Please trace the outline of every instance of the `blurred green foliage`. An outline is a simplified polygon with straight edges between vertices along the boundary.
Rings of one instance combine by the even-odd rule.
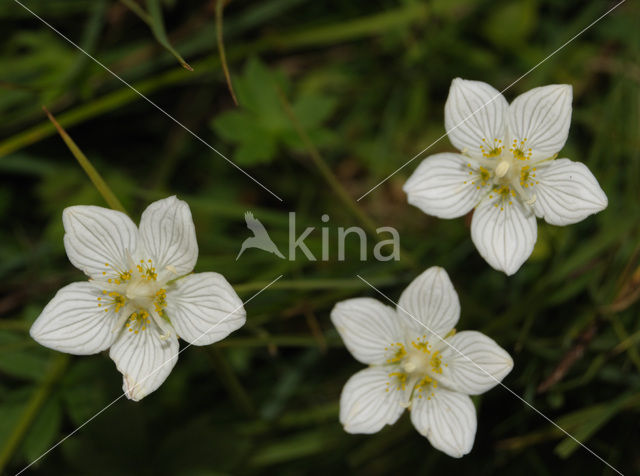
[[[459,329],[479,329],[514,355],[515,367],[504,383],[624,473],[639,474],[640,336],[637,297],[640,281],[638,269],[640,164],[639,122],[640,39],[638,2],[627,2],[517,83],[506,94],[508,99],[543,83],[568,83],[574,86],[573,123],[563,156],[587,163],[609,196],[609,209],[576,225],[561,229],[540,223],[538,244],[531,259],[511,279],[489,268],[471,245],[467,219],[437,220],[407,205],[401,186],[422,158],[415,160],[359,203],[362,213],[379,226],[395,226],[411,259],[384,263],[359,261],[357,241],[348,242],[346,262],[338,262],[335,247],[328,262],[286,261],[254,249],[234,259],[247,233],[242,214],[251,209],[283,251],[288,241],[288,211],[296,211],[298,234],[309,225],[317,228],[305,242],[319,256],[322,226],[330,226],[330,243],[336,244],[336,227],[358,225],[362,219],[327,180],[285,108],[288,103],[338,185],[354,200],[444,134],[443,105],[453,77],[483,80],[502,90],[613,5],[606,2],[535,0],[405,0],[304,2],[300,0],[230,1],[224,12],[225,49],[240,106],[233,106],[219,63],[213,3],[202,0],[138,2],[142,8],[155,3],[167,37],[158,38],[121,0],[23,0],[25,4],[140,91],[283,198],[276,200],[13,1],[0,3],[0,175],[0,464],[8,475],[17,472],[120,395],[121,377],[107,356],[68,357],[37,345],[28,335],[29,326],[58,288],[84,277],[65,259],[60,212],[71,204],[105,204],[42,112],[43,103],[53,112],[135,219],[150,201],[176,193],[192,207],[200,248],[197,270],[223,272],[245,300],[281,273],[283,280],[248,304],[246,327],[212,347],[187,349],[163,387],[139,403],[119,400],[28,470],[34,474],[371,474],[450,472],[457,474],[613,474],[595,458],[500,387],[477,398],[478,432],[473,452],[459,461],[440,454],[412,429],[407,417],[376,435],[346,435],[337,421],[341,385],[361,366],[344,349],[328,318],[332,304],[344,298],[374,294],[355,274],[363,275],[395,299],[412,278],[431,265],[445,266],[459,292],[463,311]],[[452,150],[445,137],[422,155]],[[187,72],[167,48],[167,43],[195,69]],[[559,369],[563,372],[543,393],[536,389]],[[369,257],[376,238],[369,236]]]
[[[234,86],[241,108],[224,112],[216,117],[211,124],[217,135],[229,142],[238,144],[231,155],[239,165],[251,165],[264,162],[270,162],[275,159],[281,146],[296,152],[303,152],[303,145],[283,107],[280,96],[290,89],[290,85],[285,76],[272,73],[262,62],[255,58],[247,60],[243,75],[237,78]],[[317,92],[311,91],[300,95],[292,105],[292,110],[317,147],[327,147],[336,142],[336,136],[329,130],[321,127],[323,122],[330,117],[336,106],[336,101],[330,97],[324,96]]]

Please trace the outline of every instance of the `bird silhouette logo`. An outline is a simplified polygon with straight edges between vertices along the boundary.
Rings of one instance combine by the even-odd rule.
[[[285,258],[271,239],[262,223],[258,219],[254,217],[252,212],[248,211],[244,215],[247,227],[253,234],[254,236],[247,238],[242,244],[241,249],[236,258],[237,260],[247,248],[257,248],[274,254],[283,259]]]

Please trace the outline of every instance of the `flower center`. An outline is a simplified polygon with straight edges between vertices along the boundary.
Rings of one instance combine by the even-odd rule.
[[[166,305],[166,294],[165,283],[157,281],[158,275],[151,259],[141,261],[135,266],[130,258],[130,269],[116,269],[107,263],[104,265],[110,270],[103,272],[106,279],[101,281],[105,288],[102,292],[102,296],[98,298],[98,307],[104,307],[106,313],[112,308],[119,315],[113,329],[118,330],[126,323],[129,331],[137,333],[147,329],[152,318],[163,331],[165,336],[169,334],[170,328],[169,321],[164,312]]]
[[[438,386],[436,376],[442,373],[442,366],[448,365],[442,363],[440,351],[433,349],[432,345],[426,340],[426,335],[414,340],[408,347],[401,343],[395,343],[384,349],[393,352],[387,363],[394,364],[399,364],[399,370],[390,373],[386,391],[390,389],[405,390],[407,385],[413,385],[414,395],[421,399],[424,392],[429,400],[434,393],[429,391]]]
[[[484,158],[476,159],[480,164],[478,168],[469,163],[471,182],[479,189],[490,185],[489,199],[494,200],[494,206],[504,210],[505,206],[513,204],[513,198],[518,197],[523,204],[531,205],[536,201],[536,195],[530,190],[536,183],[536,168],[531,166],[532,149],[526,147],[527,139],[525,138],[519,141],[514,139],[510,148],[503,147],[501,140],[494,138],[492,142],[482,138],[480,149]]]
[[[126,288],[126,297],[135,303],[141,305],[146,305],[153,297],[158,287],[155,281],[151,282],[143,277],[135,277]]]

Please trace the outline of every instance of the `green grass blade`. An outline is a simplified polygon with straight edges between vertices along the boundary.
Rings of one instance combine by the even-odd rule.
[[[67,367],[70,360],[69,356],[65,354],[57,353],[52,361],[47,374],[40,385],[36,389],[27,403],[25,410],[19,418],[8,439],[0,452],[0,473],[3,473],[5,468],[20,445],[43,405],[46,401],[52,390],[54,385],[63,374]]]
[[[123,206],[98,172],[89,160],[48,110],[44,107],[42,107],[71,152],[109,206],[113,209],[126,213],[126,211]]]
[[[151,30],[158,41],[161,45],[175,57],[184,68],[190,71],[194,70],[182,57],[171,44],[166,33],[162,12],[159,0],[148,0],[146,1],[149,17]]]
[[[237,107],[238,103],[232,84],[226,58],[223,33],[223,18],[224,2],[220,0],[217,0],[215,9],[217,44],[221,64],[228,88],[234,103]]]

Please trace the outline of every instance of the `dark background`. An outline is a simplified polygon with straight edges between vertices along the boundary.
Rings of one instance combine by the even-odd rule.
[[[639,11],[637,2],[626,2],[507,91],[508,100],[533,87],[557,82],[574,85],[573,121],[562,156],[586,163],[610,198],[607,210],[576,225],[560,228],[539,223],[538,242],[531,258],[513,278],[490,269],[470,242],[469,218],[439,221],[408,205],[401,186],[423,157],[414,161],[353,207],[356,199],[444,133],[443,106],[452,78],[478,79],[503,89],[615,4],[602,1],[371,1],[233,0],[224,7],[224,42],[230,74],[240,105],[235,107],[223,76],[217,44],[215,2],[194,0],[135,3],[145,10],[159,4],[161,16],[149,18],[132,13],[131,2],[90,0],[24,0],[25,4],[281,197],[279,202],[11,0],[0,4],[0,465],[7,475],[18,471],[121,394],[121,376],[106,355],[68,357],[37,345],[28,335],[29,326],[59,287],[85,278],[65,259],[61,213],[66,205],[106,204],[44,115],[41,106],[46,104],[82,149],[135,220],[151,201],[174,194],[190,203],[201,249],[196,271],[221,271],[245,300],[281,273],[282,280],[246,305],[248,324],[218,345],[186,349],[166,383],[141,402],[118,401],[28,470],[34,474],[150,475],[279,474],[614,474],[611,470],[500,386],[477,398],[478,432],[472,453],[457,461],[435,450],[411,427],[408,417],[374,435],[347,435],[338,423],[338,398],[347,377],[363,367],[346,352],[328,317],[333,303],[349,297],[375,295],[355,274],[361,274],[396,300],[409,281],[431,265],[445,266],[461,298],[462,314],[458,329],[478,329],[512,353],[516,365],[504,383],[626,475],[640,473],[638,412],[640,405],[638,296],[640,292],[638,260],[640,167],[638,134],[640,65]],[[252,249],[235,262],[242,241],[249,236],[242,216],[252,209],[284,253],[288,242],[288,211],[297,212],[298,235],[307,225],[317,227],[306,242],[319,257],[322,225],[330,227],[330,261],[286,260]],[[377,263],[371,257],[377,234],[369,235],[367,262],[360,261],[356,239],[348,241],[346,261],[337,262],[337,227],[364,225],[397,227],[403,248],[400,262]],[[163,45],[162,25],[172,46],[195,70],[187,72]],[[454,149],[444,138],[423,155]]]

